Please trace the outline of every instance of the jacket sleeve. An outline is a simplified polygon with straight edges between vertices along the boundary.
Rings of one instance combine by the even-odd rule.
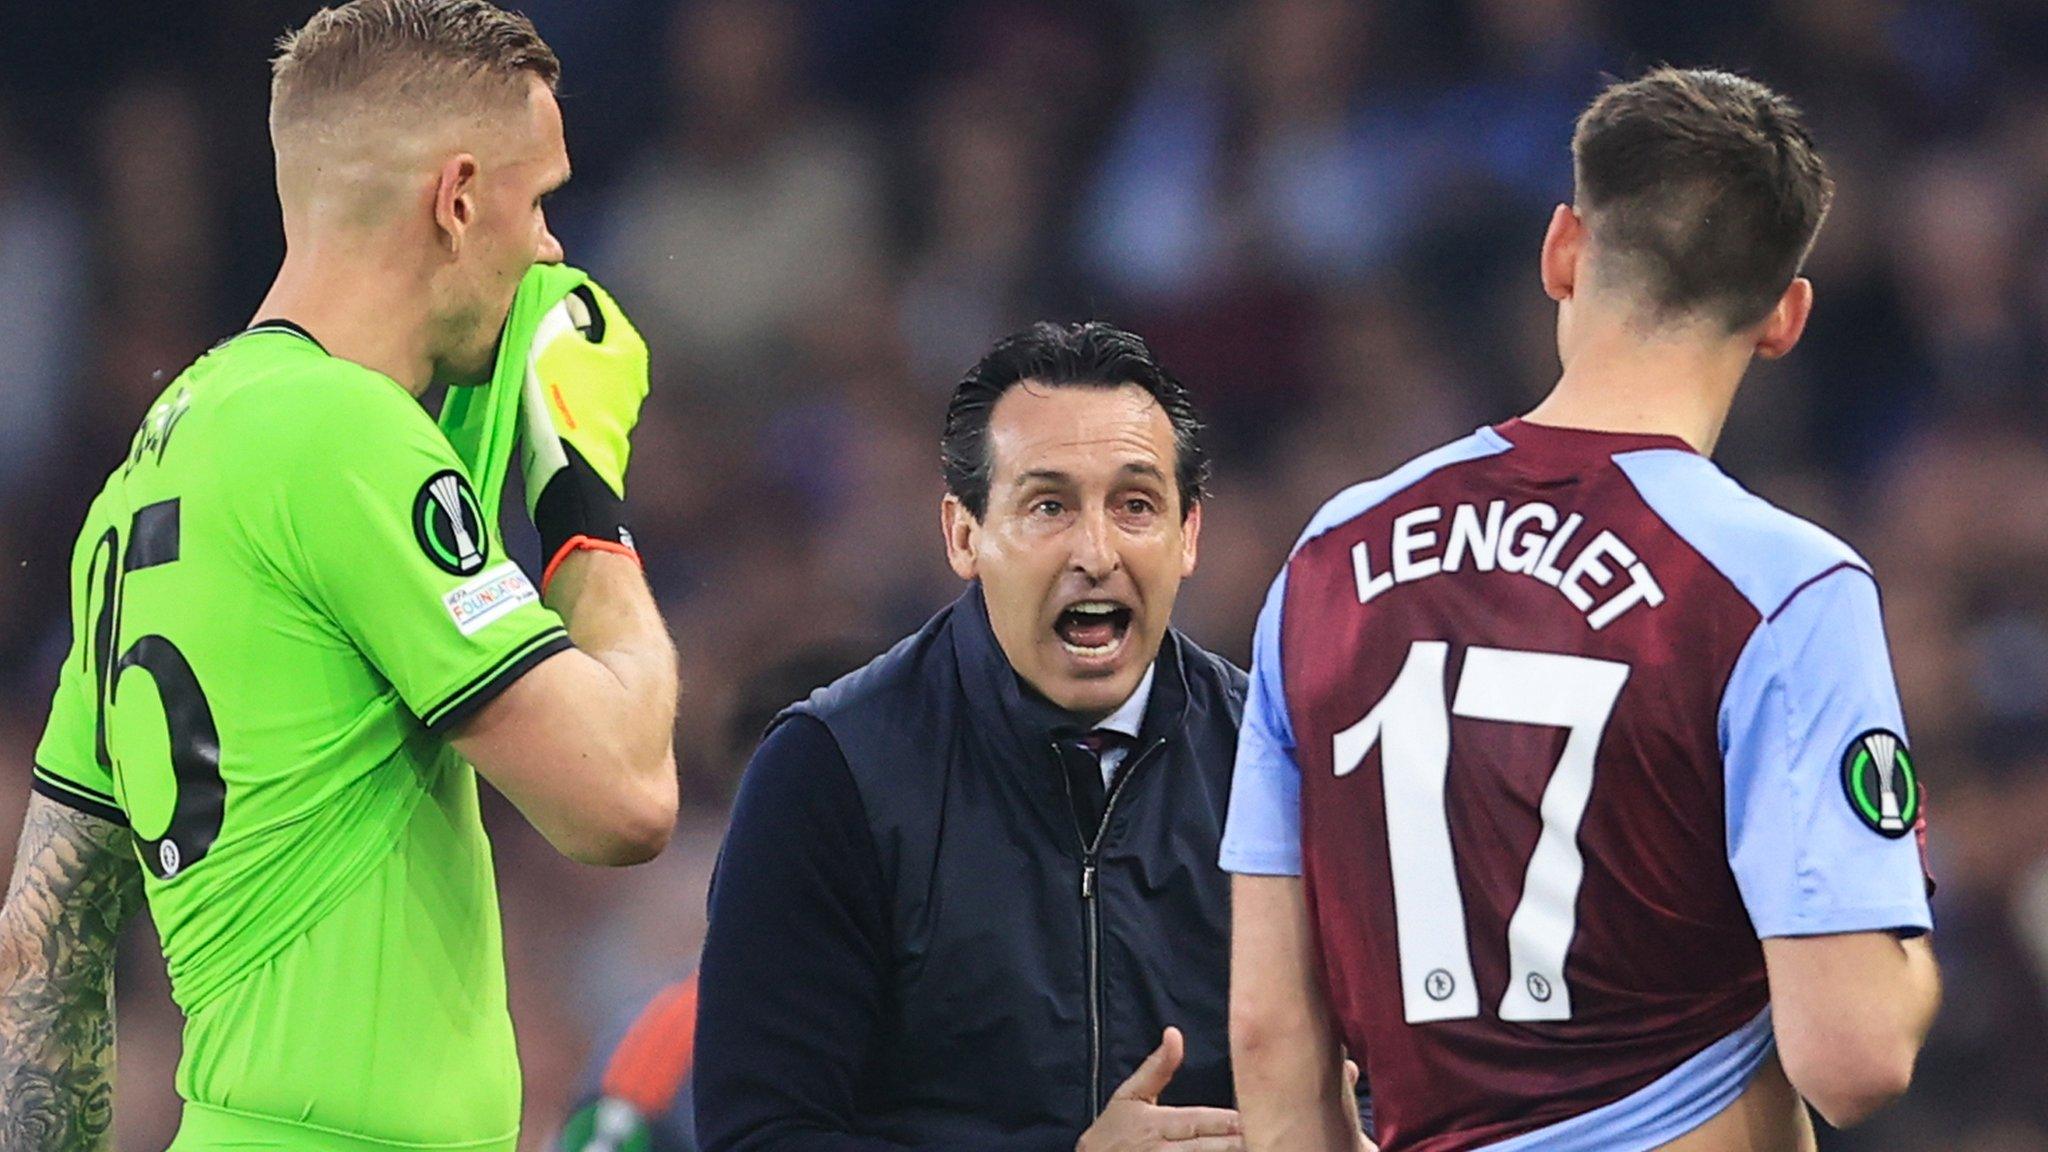
[[[889,899],[861,799],[843,755],[823,722],[801,714],[775,727],[751,761],[736,800],[710,893],[709,926],[701,965],[694,1080],[697,1140],[704,1152],[968,1152],[967,1146],[928,1144],[913,1146],[862,1134],[859,1085],[886,1070],[881,1044],[885,1033],[891,956]],[[971,1152],[1070,1152],[1072,1139],[1037,1137],[996,1147],[978,1140]]]

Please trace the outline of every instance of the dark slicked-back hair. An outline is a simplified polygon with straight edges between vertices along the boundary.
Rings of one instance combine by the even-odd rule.
[[[1153,397],[1165,412],[1174,432],[1176,481],[1183,519],[1205,495],[1210,465],[1201,441],[1202,423],[1187,389],[1159,363],[1141,337],[1100,320],[1063,324],[1041,322],[1002,339],[959,382],[949,403],[941,445],[943,470],[948,489],[978,521],[985,516],[993,468],[988,435],[993,408],[1008,389],[1026,381],[1044,386],[1113,388],[1135,384]]]
[[[1833,184],[1797,107],[1761,83],[1725,72],[1664,67],[1606,88],[1580,117],[1573,140],[1578,206],[1589,222],[1600,266],[1623,286],[1641,291],[1655,320],[1710,319],[1736,332],[1766,317],[1804,263],[1832,200]]]
[[[560,61],[526,17],[482,0],[354,0],[319,11],[300,28],[281,37],[273,63],[272,125],[335,116],[337,101],[351,101],[356,108],[380,109],[393,116],[415,115],[421,108],[464,115],[492,103],[519,105],[533,77],[553,87],[560,77]]]

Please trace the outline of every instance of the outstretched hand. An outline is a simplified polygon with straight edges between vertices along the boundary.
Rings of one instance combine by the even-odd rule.
[[[1160,1106],[1157,1101],[1177,1072],[1185,1056],[1185,1041],[1179,1029],[1170,1027],[1163,1031],[1161,1043],[1113,1094],[1101,1114],[1076,1144],[1076,1152],[1244,1152],[1245,1146],[1237,1111],[1222,1108]]]

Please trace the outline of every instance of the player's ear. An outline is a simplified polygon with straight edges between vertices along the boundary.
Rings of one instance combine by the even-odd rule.
[[[949,566],[962,580],[974,580],[978,573],[977,555],[979,534],[982,528],[977,519],[957,496],[949,493],[943,498],[941,508],[942,529],[945,539]]]
[[[1571,298],[1576,290],[1579,264],[1588,236],[1584,222],[1571,205],[1559,204],[1555,208],[1543,242],[1540,259],[1540,271],[1545,292],[1554,301],[1561,303]]]
[[[1762,325],[1756,345],[1757,354],[1765,359],[1776,359],[1791,351],[1801,337],[1811,313],[1814,295],[1811,280],[1801,276],[1794,278]]]
[[[1198,545],[1202,521],[1202,503],[1198,500],[1192,504],[1183,522],[1182,529],[1183,541],[1182,574],[1183,579],[1193,574],[1197,566],[1198,558]]]
[[[436,224],[441,234],[442,244],[451,256],[459,253],[469,228],[474,225],[478,211],[477,178],[479,168],[474,155],[459,152],[445,160],[438,171],[433,206]]]

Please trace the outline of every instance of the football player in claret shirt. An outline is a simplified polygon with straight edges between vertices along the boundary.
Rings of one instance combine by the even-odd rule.
[[[1751,496],[1708,459],[1750,360],[1784,355],[1800,338],[1814,295],[1798,271],[1826,212],[1832,185],[1796,108],[1761,84],[1724,73],[1662,69],[1603,91],[1577,124],[1575,204],[1556,209],[1541,251],[1542,284],[1559,306],[1560,382],[1534,411],[1441,448],[1330,500],[1301,537],[1263,608],[1221,862],[1234,876],[1232,1039],[1240,1105],[1252,1149],[1351,1149],[1340,1099],[1340,1048],[1365,1063],[1384,1151],[1789,1152],[1815,1143],[1804,1099],[1836,1126],[1856,1123],[1904,1091],[1939,997],[1919,832],[1923,795],[1906,739],[1871,569],[1829,533]]]

